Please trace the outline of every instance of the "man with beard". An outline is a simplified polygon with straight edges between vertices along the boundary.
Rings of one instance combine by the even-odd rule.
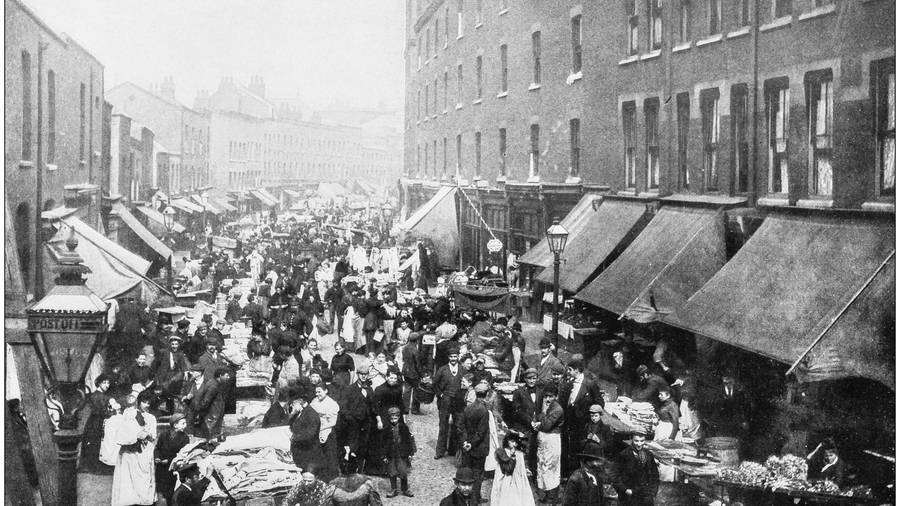
[[[341,397],[337,399],[340,406],[338,428],[339,445],[343,450],[343,457],[340,462],[344,472],[350,474],[362,471],[367,457],[373,427],[374,409],[374,393],[369,385],[367,368],[361,367],[357,372],[357,381],[343,390]]]
[[[448,452],[454,456],[457,449],[455,434],[450,429],[455,426],[463,406],[458,406],[456,399],[460,389],[462,374],[459,365],[459,347],[453,347],[448,350],[448,364],[444,365],[438,369],[434,377],[433,385],[437,399],[439,415],[439,429],[435,456],[435,460],[443,458]],[[452,416],[454,425],[450,424]]]

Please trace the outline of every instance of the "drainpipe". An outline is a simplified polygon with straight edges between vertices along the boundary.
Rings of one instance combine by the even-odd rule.
[[[759,10],[758,1],[752,1],[753,9],[751,27],[752,55],[752,96],[751,131],[750,135],[752,144],[749,150],[749,194],[750,205],[755,207],[757,198],[758,150],[758,122],[759,82],[759,69],[758,58],[759,50],[758,46],[759,36]]]
[[[661,187],[661,193],[677,193],[680,189],[680,185],[678,168],[673,166],[672,141],[674,129],[673,124],[673,118],[677,113],[677,101],[673,95],[673,60],[672,47],[673,31],[671,22],[664,22],[663,45],[662,49],[666,59],[666,93],[663,105],[667,115],[667,145],[666,149],[667,153],[668,180],[666,184],[668,192],[663,192]],[[671,10],[663,19],[675,20],[675,2],[666,2]]]
[[[48,46],[45,42],[39,40],[38,45],[37,86],[37,141],[35,167],[36,186],[35,191],[35,221],[34,228],[35,236],[34,240],[33,257],[34,285],[33,289],[35,301],[43,298],[42,239],[42,202],[43,198],[42,185],[43,163],[43,116],[42,97],[43,81],[42,77],[43,69],[43,54]]]

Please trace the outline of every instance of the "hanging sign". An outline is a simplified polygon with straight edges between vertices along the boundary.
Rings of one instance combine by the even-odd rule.
[[[496,253],[502,250],[503,244],[499,239],[493,238],[487,242],[487,250],[491,253]]]

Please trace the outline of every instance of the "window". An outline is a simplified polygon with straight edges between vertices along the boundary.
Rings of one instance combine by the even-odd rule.
[[[483,21],[483,0],[476,0],[476,27],[482,25]]]
[[[746,84],[738,84],[731,87],[731,126],[733,169],[733,187],[735,192],[741,193],[749,191],[749,158],[748,125],[749,113],[748,88]]]
[[[425,107],[424,111],[425,113],[425,119],[427,120],[429,116],[430,104],[430,86],[427,82],[425,85],[425,93],[424,91],[425,101],[424,100]]]
[[[807,113],[809,140],[809,195],[831,195],[833,187],[832,154],[833,110],[833,81],[831,69],[825,71],[809,73],[806,77]]]
[[[418,177],[421,172],[421,146],[417,146],[416,159],[416,176]]]
[[[701,91],[700,100],[704,158],[703,163],[704,182],[707,190],[718,190],[718,165],[719,121],[719,89],[709,89]]]
[[[446,70],[444,73],[444,88],[443,105],[443,109],[445,113],[448,108],[448,96],[449,78],[449,74]]]
[[[422,50],[421,37],[417,39],[417,69],[421,71],[422,65]]]
[[[445,38],[444,36],[445,44],[445,48],[449,44],[450,38],[450,9],[449,4],[445,9],[445,13],[444,20],[445,18],[444,30]]]
[[[677,118],[677,166],[680,187],[686,189],[690,189],[690,173],[687,162],[687,151],[689,135],[690,115],[690,94],[686,92],[680,93],[676,96]]]
[[[508,8],[508,0],[500,0],[500,11],[501,13],[507,10]]]
[[[476,57],[476,98],[481,100],[482,96],[482,86],[483,70],[482,66],[483,62],[483,57],[480,55]]]
[[[424,167],[423,176],[427,176],[428,169],[429,165],[429,146],[426,140],[424,147],[424,158],[423,169]]]
[[[434,51],[433,56],[436,58],[438,54],[439,42],[439,19],[436,15],[434,23]]]
[[[540,84],[541,80],[541,31],[535,31],[532,35],[533,72],[533,77],[532,84]]]
[[[738,23],[741,27],[750,25],[750,0],[738,0],[737,4],[738,10]]]
[[[480,179],[481,171],[481,132],[475,132],[475,151],[476,159],[474,177],[473,179]]]
[[[442,175],[446,175],[447,171],[447,139],[445,136],[442,140],[443,163],[442,168]]]
[[[463,28],[463,14],[464,0],[458,0],[457,5],[457,16],[458,20],[457,27],[457,38],[462,38],[464,33]]]
[[[876,159],[878,190],[880,196],[893,196],[895,192],[896,163],[895,158],[896,153],[895,134],[895,64],[893,57],[873,62],[871,66],[871,88],[870,93],[873,103],[875,136],[876,140]]]
[[[638,24],[639,18],[637,12],[637,4],[638,0],[627,0],[626,3],[627,29],[627,49],[626,54],[630,56],[638,54],[639,42],[639,31]]]
[[[420,121],[421,117],[421,90],[417,91],[416,113],[416,122]]]
[[[506,128],[499,128],[499,176],[506,176],[506,168],[507,146],[507,132]]]
[[[47,124],[48,132],[47,137],[48,141],[47,152],[47,162],[52,164],[55,160],[56,150],[56,93],[55,72],[51,70],[47,72],[47,97],[48,103]]]
[[[789,111],[789,91],[787,79],[776,79],[765,83],[765,94],[767,125],[767,135],[769,158],[768,191],[772,193],[787,193],[789,189],[787,145],[788,141]]]
[[[679,43],[688,43],[691,39],[691,0],[680,0],[678,7],[679,23],[678,28]]]
[[[21,159],[24,161],[31,160],[32,156],[32,78],[30,53],[23,50],[21,54],[21,66],[23,88],[22,93],[22,138]]]
[[[625,181],[626,188],[634,188],[636,185],[636,174],[635,170],[636,166],[636,134],[635,130],[636,126],[636,107],[634,102],[627,102],[622,105],[623,129],[624,153]]]
[[[539,125],[533,123],[530,127],[530,153],[529,178],[539,176],[540,164],[539,166],[540,158],[539,141],[540,129]]]
[[[582,15],[578,15],[571,18],[572,48],[572,73],[576,73],[581,72],[582,66]]]
[[[708,0],[708,19],[709,35],[714,35],[720,33],[722,29],[721,16],[721,0]]]
[[[570,171],[569,176],[574,177],[578,177],[580,174],[580,119],[574,118],[569,121],[570,141]]]
[[[662,42],[662,0],[647,0],[648,10],[648,45],[651,50],[657,50],[661,48]]]
[[[501,86],[501,92],[507,92],[508,88],[508,71],[507,48],[507,44],[500,45],[500,66],[501,74],[500,78]]]
[[[431,35],[431,30],[429,27],[426,31],[426,40],[425,59],[426,63],[428,61],[432,53],[431,48],[431,44],[432,40]]]
[[[792,0],[773,0],[773,17],[778,18],[792,15]]]
[[[458,83],[457,90],[457,107],[461,107],[463,98],[463,68],[462,64],[458,64],[457,69],[457,85]]]
[[[462,165],[462,135],[457,133],[456,140],[456,169],[458,173]]]
[[[432,144],[432,173],[436,178],[437,174],[437,140],[435,139]]]
[[[658,189],[659,185],[659,137],[658,133],[659,113],[659,98],[648,99],[644,103],[645,127],[647,186],[648,189]]]
[[[435,77],[433,87],[433,106],[432,113],[435,118],[438,113],[438,79],[439,78]]]

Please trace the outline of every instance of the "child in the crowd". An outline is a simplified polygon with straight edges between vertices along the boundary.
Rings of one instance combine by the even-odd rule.
[[[408,497],[414,497],[409,488],[408,478],[411,456],[416,453],[416,446],[408,426],[402,421],[401,408],[391,406],[388,410],[389,425],[382,431],[382,447],[385,452],[384,462],[385,462],[392,489],[387,497],[395,497],[400,493]],[[397,483],[398,477],[400,481],[400,489],[398,490]]]

